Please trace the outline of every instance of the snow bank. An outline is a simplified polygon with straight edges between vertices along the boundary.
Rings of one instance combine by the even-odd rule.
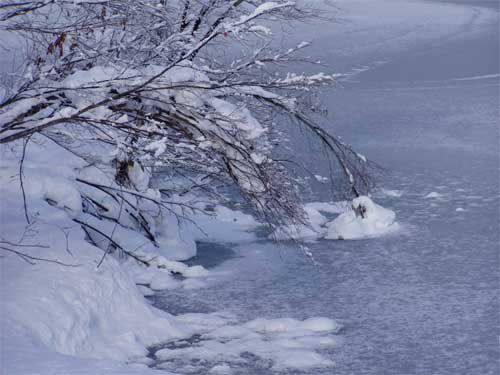
[[[96,267],[104,252],[86,242],[84,230],[71,219],[80,213],[81,202],[69,178],[79,166],[70,155],[58,150],[59,167],[57,171],[48,164],[37,164],[42,158],[34,152],[27,153],[24,175],[26,201],[30,214],[30,226],[26,223],[18,175],[18,166],[9,151],[2,147],[2,162],[0,170],[1,190],[2,197],[0,215],[2,247],[27,254],[23,258],[10,251],[3,251],[1,259],[2,281],[0,288],[2,304],[1,328],[2,342],[2,367],[7,374],[46,373],[70,373],[74,364],[79,363],[81,373],[117,373],[121,374],[146,373],[143,367],[120,365],[112,361],[128,361],[147,355],[146,347],[161,341],[187,335],[190,331],[168,314],[151,307],[139,292],[133,280],[124,268],[111,255],[97,269]],[[85,362],[69,356],[100,359],[105,361]],[[42,261],[34,258],[43,258],[49,261]]]
[[[352,209],[340,215],[331,222],[327,224],[327,233],[324,239],[355,239],[370,238],[384,235],[397,229],[398,225],[395,221],[395,213],[392,211],[376,204],[369,197],[361,196],[353,200],[352,205]]]
[[[0,220],[1,227],[0,244],[4,250],[0,259],[2,281],[0,288],[2,311],[0,326],[2,345],[1,357],[2,369],[9,374],[35,374],[71,373],[76,369],[82,374],[146,374],[151,372],[144,365],[149,346],[206,331],[206,324],[197,327],[198,318],[193,324],[154,308],[142,297],[155,291],[170,288],[201,288],[215,275],[200,266],[190,266],[174,260],[195,255],[195,239],[221,239],[237,241],[243,238],[254,239],[254,235],[248,232],[259,224],[249,215],[219,205],[214,208],[214,216],[197,216],[201,229],[193,226],[179,227],[178,223],[168,222],[169,229],[163,229],[160,246],[156,247],[137,231],[102,220],[83,212],[82,191],[89,193],[85,185],[78,185],[76,179],[82,178],[111,184],[104,173],[99,174],[83,161],[52,143],[35,136],[28,146],[23,167],[23,181],[29,225],[26,218],[19,176],[19,148],[2,146],[0,164],[1,197]],[[147,268],[130,259],[125,261],[111,255],[97,268],[105,252],[87,241],[87,234],[75,220],[87,223],[112,236],[115,242],[137,255],[147,257],[151,266]],[[105,194],[95,193],[92,198],[108,209],[108,217],[121,217],[121,210]],[[139,184],[144,178],[139,172],[136,180],[146,195],[151,193],[145,184]]]
[[[1,200],[0,213],[0,245],[13,251],[4,250],[1,259],[2,280],[0,291],[2,303],[1,328],[2,342],[10,344],[2,346],[2,367],[9,374],[43,373],[57,368],[62,373],[70,373],[74,364],[84,373],[115,373],[120,374],[145,373],[146,369],[121,365],[113,361],[144,361],[149,345],[191,335],[195,328],[162,311],[153,308],[143,297],[155,290],[174,288],[189,289],[203,287],[215,275],[200,266],[189,266],[174,260],[187,258],[195,255],[195,238],[206,238],[202,231],[193,227],[180,228],[177,222],[169,221],[163,230],[159,247],[155,247],[140,233],[82,212],[82,191],[89,192],[84,185],[77,185],[76,178],[97,179],[101,183],[113,183],[105,179],[106,175],[90,169],[84,161],[48,141],[37,137],[27,146],[23,172],[23,181],[29,225],[26,220],[19,176],[19,148],[2,146],[0,161]],[[234,239],[259,224],[248,215],[217,205],[214,217],[204,217],[202,230],[212,234],[210,238],[219,238],[235,229]],[[115,242],[139,256],[145,256],[152,266],[147,268],[131,260],[125,261],[110,255],[97,267],[105,252],[87,242],[85,232],[75,219],[111,234]],[[107,217],[121,217],[120,209],[106,194],[95,194],[91,197],[107,208]],[[77,358],[103,359],[103,361],[84,361]],[[145,184],[142,188],[146,194],[150,194]],[[143,181],[145,176],[138,176],[137,181]],[[22,252],[25,256],[16,255],[14,251]],[[27,363],[28,357],[37,359]]]

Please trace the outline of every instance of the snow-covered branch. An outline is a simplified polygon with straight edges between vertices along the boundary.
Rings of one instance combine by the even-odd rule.
[[[303,222],[303,212],[298,198],[296,181],[289,173],[286,162],[275,157],[273,151],[278,140],[273,138],[280,126],[271,119],[277,112],[282,114],[282,121],[294,121],[308,130],[333,158],[355,196],[362,194],[369,185],[363,159],[347,145],[317,125],[300,103],[300,94],[335,83],[336,75],[318,72],[312,75],[287,73],[286,66],[308,61],[300,52],[310,44],[305,42],[283,49],[272,47],[272,23],[279,19],[301,19],[300,7],[293,1],[154,1],[150,0],[64,1],[14,1],[0,6],[2,28],[23,35],[30,47],[26,60],[26,74],[20,78],[12,92],[0,99],[0,144],[12,144],[40,134],[49,138],[53,144],[73,153],[97,170],[76,176],[73,181],[81,196],[83,211],[72,218],[84,228],[90,241],[108,253],[113,248],[133,255],[135,250],[119,242],[114,235],[118,228],[138,231],[151,246],[161,247],[162,227],[167,217],[174,217],[179,221],[189,221],[192,212],[205,211],[205,207],[197,202],[199,198],[217,200],[222,197],[221,186],[233,186],[263,220],[272,226]],[[154,186],[155,170],[170,175],[171,183],[167,186]],[[239,52],[238,45],[242,40],[255,45],[252,53]],[[224,51],[225,59],[210,58],[215,51]],[[272,73],[262,68],[267,65],[274,67]],[[53,199],[52,204],[59,207],[60,203]],[[108,177],[103,183],[101,174]]]

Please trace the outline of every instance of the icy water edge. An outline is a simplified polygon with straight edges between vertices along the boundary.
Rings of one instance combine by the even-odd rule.
[[[334,131],[341,134],[366,155],[380,163],[390,171],[381,188],[400,191],[401,197],[389,196],[378,189],[374,196],[376,201],[394,210],[402,229],[400,233],[384,238],[354,241],[320,241],[309,246],[317,263],[313,263],[294,247],[278,246],[266,240],[232,246],[205,244],[200,246],[198,259],[193,260],[214,270],[230,272],[226,280],[204,289],[162,292],[153,298],[156,305],[174,313],[228,311],[236,315],[242,322],[261,317],[271,318],[290,317],[302,319],[314,316],[325,316],[338,320],[345,327],[339,334],[339,345],[322,353],[336,362],[335,367],[294,373],[300,374],[459,375],[500,373],[499,331],[500,237],[499,140],[498,11],[494,23],[481,22],[472,15],[487,11],[470,5],[471,21],[460,26],[446,37],[416,48],[402,47],[397,52],[373,52],[342,57],[346,68],[355,68],[362,60],[368,68],[346,80],[325,99],[334,115]],[[250,366],[234,373],[262,375],[273,371]],[[337,52],[334,47],[323,58],[334,60]],[[436,193],[434,198],[425,198],[431,191]]]

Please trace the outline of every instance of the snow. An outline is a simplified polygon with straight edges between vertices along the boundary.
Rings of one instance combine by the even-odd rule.
[[[257,164],[261,164],[266,160],[266,156],[258,153],[253,152],[250,156],[251,156],[252,160]]]
[[[166,139],[162,139],[160,140],[151,142],[150,144],[146,145],[145,150],[154,152],[154,157],[158,157],[164,153],[166,149],[166,145],[167,141]]]
[[[204,340],[184,349],[164,349],[158,353],[158,358],[174,358],[178,361],[204,358],[210,361],[224,359],[225,365],[214,363],[211,370],[223,373],[241,363],[241,353],[252,353],[272,362],[275,369],[306,368],[331,365],[332,361],[318,354],[317,350],[337,343],[332,336],[339,326],[329,318],[293,319],[258,319],[245,323],[225,314],[187,314],[176,317],[152,307],[143,297],[155,291],[169,289],[196,289],[208,286],[217,273],[199,265],[189,266],[178,261],[196,254],[196,239],[226,241],[252,241],[256,239],[254,231],[259,225],[251,215],[216,204],[212,217],[193,212],[192,217],[200,225],[179,225],[173,215],[155,227],[161,234],[157,248],[138,231],[82,212],[82,191],[109,209],[106,214],[111,218],[122,218],[123,210],[103,192],[78,183],[78,179],[113,184],[102,172],[52,143],[36,136],[28,146],[23,171],[28,217],[31,224],[27,227],[18,177],[18,150],[2,146],[2,162],[0,170],[2,202],[1,215],[3,244],[23,244],[17,249],[33,257],[44,257],[52,262],[23,259],[10,252],[0,259],[3,279],[0,289],[3,309],[1,323],[2,340],[10,344],[2,352],[4,369],[10,374],[37,374],[70,373],[76,368],[82,374],[150,374],[147,348],[160,343],[185,339],[200,333]],[[87,235],[75,219],[108,234],[121,247],[149,261],[150,267],[109,254],[101,264],[104,252],[86,240]],[[155,192],[148,188],[149,172],[138,167],[132,174],[132,181],[143,195],[155,200]],[[336,204],[316,203],[307,208],[311,217],[323,225],[325,221],[316,208],[335,213],[341,208]],[[107,239],[88,229],[96,243],[110,243]],[[52,168],[56,159],[59,168]],[[181,203],[181,197],[172,197]]]
[[[194,238],[188,234],[186,230],[178,225],[176,217],[173,215],[169,215],[167,219],[167,225],[163,227],[161,236],[157,241],[160,247],[168,249],[168,258],[172,260],[186,260],[196,255],[196,244]]]
[[[269,1],[270,2],[265,2],[256,7],[253,12],[247,15],[240,17],[239,21],[236,22],[226,27],[226,28],[231,29],[236,26],[244,24],[251,20],[252,20],[266,13],[268,13],[281,8],[290,7],[296,4],[290,1],[281,3]]]
[[[210,273],[202,266],[198,265],[196,266],[188,267],[186,271],[183,274],[184,276],[189,278],[190,277],[195,278],[204,277],[208,275]]]
[[[249,28],[249,32],[250,31],[258,33],[261,33],[265,35],[271,35],[272,33],[272,31],[268,28],[264,26],[260,25],[254,25]]]
[[[55,177],[51,178],[47,178],[46,176],[40,176],[37,180],[39,185],[38,186],[33,183],[29,183],[27,186],[27,191],[33,195],[35,193],[34,189],[39,189],[40,198],[46,201],[50,204],[63,210],[72,218],[79,216],[81,212],[82,202],[81,195],[73,184],[68,183],[68,181],[64,179]]]
[[[404,193],[400,190],[382,189],[380,189],[380,193],[385,196],[398,198],[402,196],[403,194]]]
[[[70,356],[107,360],[103,362],[89,362],[81,368],[89,368],[88,373],[95,373],[101,364],[112,373],[112,368],[116,366],[118,373],[136,373],[135,369],[111,361],[129,361],[147,354],[146,347],[165,339],[185,336],[188,332],[169,314],[152,308],[143,298],[126,268],[111,256],[96,269],[97,262],[102,258],[103,252],[86,241],[84,232],[72,219],[79,215],[81,202],[74,184],[70,178],[72,174],[70,164],[79,167],[73,156],[53,147],[42,149],[46,157],[48,153],[61,162],[60,168],[56,170],[38,162],[46,160],[38,154],[41,150],[36,144],[28,146],[24,170],[26,199],[31,224],[26,226],[15,159],[6,147],[2,147],[2,167],[0,171],[2,201],[1,205],[2,241],[5,246],[24,252],[31,256],[61,262],[70,266],[36,260],[30,264],[14,254],[6,253],[0,258],[2,273],[2,284],[0,290],[2,297],[1,341],[10,343],[2,348],[4,370],[9,374],[44,373],[43,369],[50,366],[40,358],[30,364],[27,359],[42,353],[50,352],[45,361],[55,361],[54,367],[65,373],[69,372],[74,363],[82,362]],[[47,204],[47,198],[54,204]]]
[[[320,317],[314,317],[316,318],[311,318],[304,320],[300,325],[305,329],[317,332],[323,332],[336,331],[341,327],[333,320],[328,318]]]
[[[336,74],[326,74],[321,72],[311,75],[299,74],[293,73],[289,73],[283,78],[277,79],[276,82],[278,84],[287,85],[291,84],[302,85],[315,85],[323,83],[330,82],[334,81],[342,75]]]
[[[43,258],[50,261],[24,259],[11,252],[3,251],[0,260],[2,275],[0,291],[2,301],[1,340],[10,344],[2,346],[2,369],[10,374],[53,374],[54,370],[69,374],[77,367],[80,374],[146,374],[151,372],[143,365],[123,365],[124,362],[145,362],[147,347],[165,341],[190,335],[195,329],[165,312],[153,308],[142,296],[167,288],[202,288],[213,275],[201,266],[188,266],[173,259],[195,255],[193,232],[181,233],[177,222],[164,232],[162,247],[156,248],[140,233],[83,213],[81,193],[87,185],[77,185],[76,178],[95,179],[102,183],[110,183],[103,174],[88,166],[82,160],[36,135],[27,148],[23,171],[23,177],[29,226],[26,221],[20,186],[18,160],[19,148],[2,145],[0,174],[2,199],[0,213],[2,247],[11,248],[36,258]],[[146,268],[131,260],[124,262],[110,254],[98,268],[104,252],[86,241],[86,234],[74,219],[88,223],[106,233],[110,233],[115,241],[136,254],[148,256],[153,267]],[[251,216],[223,207],[217,207],[226,231],[239,226],[245,231],[258,225]],[[119,208],[104,193],[92,196],[109,208],[108,217],[120,217]],[[145,190],[149,174],[139,169],[134,177],[134,183]],[[205,218],[205,230],[221,225],[215,218]],[[182,279],[175,278],[173,274],[180,274]],[[59,168],[52,168],[56,160]],[[149,189],[143,193],[151,196]]]
[[[440,198],[444,196],[440,193],[436,192],[432,192],[423,197],[427,199],[436,198]]]
[[[392,233],[399,229],[399,225],[395,220],[395,213],[375,203],[368,196],[362,196],[354,199],[352,202],[343,201],[331,203],[323,202],[312,202],[308,203],[303,206],[306,216],[306,223],[304,224],[283,226],[274,231],[269,237],[282,240],[290,238],[298,240],[309,241],[315,241],[319,239],[336,240],[341,239],[348,240],[377,237]],[[331,221],[325,214],[330,215],[337,214],[338,216]],[[360,210],[364,210],[363,217],[360,214]]]
[[[326,213],[335,214],[339,214],[345,212],[350,206],[350,202],[346,201],[340,201],[338,202],[311,202],[304,205],[305,209],[312,213],[312,212],[316,211],[320,211]]]
[[[319,182],[321,183],[325,183],[328,182],[329,179],[326,177],[319,175],[314,175],[315,179]]]
[[[258,121],[252,116],[247,108],[241,106],[239,107],[226,101],[216,98],[211,98],[207,100],[213,108],[214,108],[223,116],[227,118],[227,124],[236,124],[237,127],[245,133],[248,139],[255,139],[261,136],[266,131]]]
[[[485,75],[482,75],[466,77],[451,79],[453,81],[464,81],[479,80],[496,78],[500,78],[500,74],[489,74]]]
[[[192,363],[203,363],[204,365],[223,362],[224,371],[243,367],[252,355],[257,356],[260,361],[268,361],[273,370],[296,370],[330,366],[334,363],[318,353],[317,349],[335,346],[337,342],[333,335],[340,327],[336,322],[328,318],[320,317],[303,320],[289,318],[267,319],[257,319],[241,324],[235,323],[231,317],[217,314],[188,314],[179,316],[179,320],[184,320],[201,329],[202,335],[192,346],[183,345],[184,340],[179,340],[177,345],[159,350],[154,354],[158,360],[157,367],[169,369],[171,361],[184,364],[186,370],[197,370]]]
[[[392,211],[376,204],[368,196],[361,196],[353,200],[352,205],[353,209],[341,214],[331,222],[326,225],[328,229],[325,239],[344,239],[348,240],[378,237],[395,231],[399,226],[395,221],[395,213]]]
[[[306,222],[303,224],[291,224],[286,226],[282,226],[276,229],[270,236],[272,239],[283,240],[291,239],[307,241],[314,241],[325,236],[326,232],[326,228],[325,226],[329,220],[323,213],[330,214],[338,214],[346,211],[349,207],[349,202],[341,201],[339,202],[314,202],[306,203],[303,207],[306,217]]]
[[[228,375],[232,373],[231,367],[229,365],[225,364],[219,364],[221,365],[217,365],[212,368],[209,373],[211,374],[224,375]]]
[[[312,43],[304,41],[300,43],[297,46],[298,49],[301,49],[306,47],[310,45]]]
[[[222,243],[232,243],[236,242],[241,243],[257,240],[254,230],[261,225],[254,217],[241,211],[233,209],[217,204],[214,208],[214,216],[200,215],[192,216],[197,223],[197,227],[192,228],[192,234],[197,241],[212,241]]]
[[[150,176],[150,173],[141,167],[139,163],[134,163],[132,167],[129,170],[128,175],[135,188],[140,192],[144,192],[148,189]]]
[[[279,332],[290,332],[294,333],[299,332],[302,330],[306,330],[316,332],[331,332],[339,329],[339,325],[334,321],[330,319],[322,317],[315,317],[317,318],[312,318],[301,321],[291,318],[269,319],[256,319],[245,324],[245,327],[250,328],[255,331],[260,333]]]

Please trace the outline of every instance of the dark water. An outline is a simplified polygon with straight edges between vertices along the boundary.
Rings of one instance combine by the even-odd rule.
[[[500,331],[500,169],[498,29],[498,12],[491,23],[480,18],[487,10],[471,7],[468,20],[445,35],[408,47],[384,52],[385,64],[375,64],[381,57],[372,51],[352,56],[352,61],[372,61],[371,68],[342,82],[335,91],[325,94],[324,98],[334,116],[328,125],[364,153],[390,170],[381,185],[385,188],[401,190],[402,197],[389,197],[375,193],[375,201],[394,210],[403,228],[399,234],[378,239],[351,241],[321,241],[310,245],[317,265],[292,246],[261,242],[228,249],[220,246],[202,248],[199,259],[201,263],[232,272],[226,281],[206,289],[167,293],[157,297],[165,302],[183,300],[181,311],[232,311],[243,321],[259,317],[296,317],[327,316],[341,321],[345,327],[341,335],[343,345],[324,354],[336,361],[334,369],[319,369],[302,374],[451,375],[500,374]],[[429,192],[439,192],[440,198],[424,198]],[[249,368],[247,374],[260,374],[257,370]],[[350,56],[342,55],[347,68]],[[335,52],[331,52],[325,59],[335,59]],[[328,192],[317,191],[319,196],[328,197]]]

